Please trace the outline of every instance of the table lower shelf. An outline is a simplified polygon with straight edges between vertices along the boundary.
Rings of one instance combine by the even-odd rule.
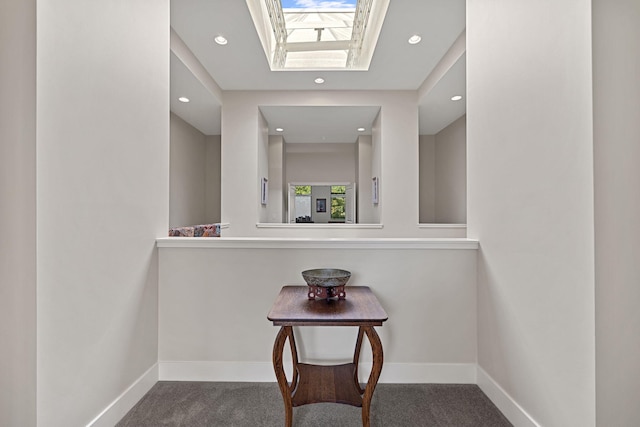
[[[358,407],[362,407],[362,392],[359,385],[356,381],[356,365],[353,363],[329,366],[300,363],[297,366],[299,377],[299,381],[292,395],[292,405],[295,407],[313,403],[329,402],[346,404]]]

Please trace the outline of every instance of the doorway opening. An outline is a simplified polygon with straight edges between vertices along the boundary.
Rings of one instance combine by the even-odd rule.
[[[289,223],[295,223],[302,224],[306,223],[335,224],[356,224],[355,197],[355,183],[289,183],[288,213]]]

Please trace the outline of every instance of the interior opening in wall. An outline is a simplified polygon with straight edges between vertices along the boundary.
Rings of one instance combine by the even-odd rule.
[[[446,71],[437,77],[419,103],[419,224],[466,224],[466,56],[463,52],[457,59],[446,65]],[[463,98],[459,99],[451,97],[461,94]]]
[[[170,206],[169,223],[171,227],[176,227],[221,222],[221,113],[222,107],[219,101],[192,72],[189,66],[182,60],[186,59],[170,52],[170,189],[169,202]],[[187,96],[191,100],[187,103],[178,101],[181,96]]]
[[[217,2],[173,2],[171,10],[171,106],[173,111],[190,124],[195,117],[204,117],[203,124],[217,126],[215,133],[203,132],[206,136],[218,134],[222,148],[219,169],[224,174],[218,199],[221,219],[236,223],[233,233],[253,234],[252,222],[287,224],[288,182],[355,182],[357,186],[356,212],[358,224],[382,224],[383,217],[387,223],[384,233],[393,234],[396,230],[390,225],[413,223],[417,220],[416,161],[416,104],[430,97],[430,77],[459,41],[465,38],[464,0],[448,0],[446,8],[433,2],[412,2],[410,6],[390,2],[384,25],[386,29],[380,36],[376,57],[387,59],[373,62],[371,72],[328,71],[324,74],[300,70],[271,72],[261,52],[263,36],[273,30],[269,20],[264,21],[265,34],[253,26],[253,7],[263,7],[265,0],[230,2],[221,15]],[[344,157],[353,156],[355,165],[340,169],[352,173],[348,178],[327,173],[337,162],[325,160],[323,153],[313,154],[314,166],[324,171],[317,176],[290,177],[291,165],[286,160],[302,145],[330,145]],[[367,129],[352,139],[332,139],[337,126],[348,113],[371,108],[378,117],[378,136],[370,130],[374,127],[350,122],[349,127],[354,134],[361,128]],[[291,133],[292,126],[270,122],[269,112],[281,108],[295,125],[305,122],[304,115],[310,116],[309,124],[323,128],[325,132],[312,134],[308,126],[301,134],[307,141],[296,141]],[[408,15],[416,17],[423,43],[408,45],[406,32]],[[202,45],[202,34],[213,31],[208,41],[226,29],[229,45]],[[269,178],[268,205],[262,205],[259,197],[254,194],[262,177]],[[275,154],[280,164],[272,168],[272,152],[266,153],[272,137],[281,137],[281,150]],[[321,30],[296,27],[295,32],[312,33],[323,43],[330,30],[328,25]],[[375,205],[371,183],[374,177],[380,178],[382,203]],[[363,161],[358,140],[369,138],[371,162]],[[411,176],[411,183],[405,187],[399,182],[404,172]],[[192,102],[174,106],[180,96],[187,96]],[[319,87],[313,83],[315,77],[324,77],[327,83]],[[315,110],[333,111],[335,115],[319,117]],[[270,123],[255,117],[258,107]],[[200,107],[199,92],[205,95],[202,99],[204,109]],[[466,92],[458,90],[444,98],[449,100],[452,95]],[[283,129],[278,136],[271,132],[277,128]],[[207,113],[209,107],[217,109],[215,114]],[[194,165],[201,157],[191,155]],[[235,30],[229,30],[228,23],[233,21]],[[219,113],[224,99],[224,115]],[[245,176],[243,167],[250,167]],[[269,224],[264,228],[278,228]]]
[[[352,224],[356,223],[355,183],[295,183],[289,184],[289,192],[288,213],[289,223],[304,224]]]
[[[266,216],[271,223],[305,224],[309,223],[350,224],[362,223],[359,217],[370,223],[368,219],[374,217],[371,211],[378,207],[371,203],[370,184],[373,170],[378,171],[372,148],[372,140],[380,141],[375,124],[381,110],[380,106],[332,106],[259,106],[260,112],[268,131],[268,150],[269,202]],[[360,182],[369,183],[361,187]]]

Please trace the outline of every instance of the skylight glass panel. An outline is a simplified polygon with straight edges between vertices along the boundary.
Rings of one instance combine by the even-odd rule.
[[[370,0],[247,0],[250,5],[250,10],[272,70],[303,69],[319,69],[364,70],[368,69],[389,0],[374,1]],[[251,7],[251,3],[262,2],[260,7]],[[262,11],[263,16],[255,16],[258,10]],[[260,27],[265,24],[271,28]]]
[[[286,48],[287,52],[283,68],[345,68],[352,39],[354,10],[344,11],[345,8],[340,8],[338,12],[331,9],[324,10],[304,11],[284,9],[285,26],[287,31]]]
[[[356,0],[281,0],[281,4],[283,9],[299,8],[304,9],[341,9],[348,8],[355,9],[356,5]]]

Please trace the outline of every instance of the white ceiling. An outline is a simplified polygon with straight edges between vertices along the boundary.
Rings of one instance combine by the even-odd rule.
[[[451,123],[451,122],[465,114],[466,110],[466,54],[460,57],[451,67],[447,72],[420,102],[419,109],[419,114],[420,134],[423,135],[435,134]],[[452,101],[451,97],[455,95],[463,95],[462,99],[458,101]]]
[[[369,71],[271,71],[257,34],[246,2],[241,0],[173,0],[171,4],[171,26],[223,91],[232,90],[418,90],[465,27],[465,0],[391,0],[387,13]],[[329,142],[354,142],[358,127],[363,126],[369,131],[371,122],[362,125],[362,120],[370,120],[373,107],[345,107],[337,115],[337,107],[260,107],[271,128],[284,127],[286,142],[322,141],[322,136]],[[194,76],[178,57],[171,54],[171,110],[206,135],[220,134],[220,101]],[[453,102],[449,98],[456,94],[465,95],[465,63],[463,55],[420,101],[420,134],[434,134],[465,113],[465,100]],[[222,33],[230,42],[225,46],[218,46],[212,39]],[[412,46],[406,42],[412,34],[422,35],[422,42]],[[181,96],[188,96],[191,100],[187,105],[176,100]],[[317,85],[313,81],[319,75],[325,79],[324,85]],[[331,123],[331,129],[321,125]],[[344,133],[338,132],[338,128],[344,128]]]
[[[264,106],[259,108],[269,125],[269,135],[282,135],[287,143],[355,143],[359,135],[371,135],[371,126],[381,108],[377,106],[358,107],[338,106],[333,107],[321,106],[314,107],[278,106]],[[278,127],[283,128],[283,132],[275,131]],[[295,117],[296,123],[292,122],[291,117]],[[361,132],[357,131],[360,127],[365,129]]]
[[[221,131],[221,125],[220,121],[221,113],[221,106],[219,102],[202,84],[183,63],[171,52],[170,63],[170,83],[171,89],[170,110],[206,135],[220,135]],[[178,97],[185,95],[189,98],[190,102],[188,103],[179,102]]]

